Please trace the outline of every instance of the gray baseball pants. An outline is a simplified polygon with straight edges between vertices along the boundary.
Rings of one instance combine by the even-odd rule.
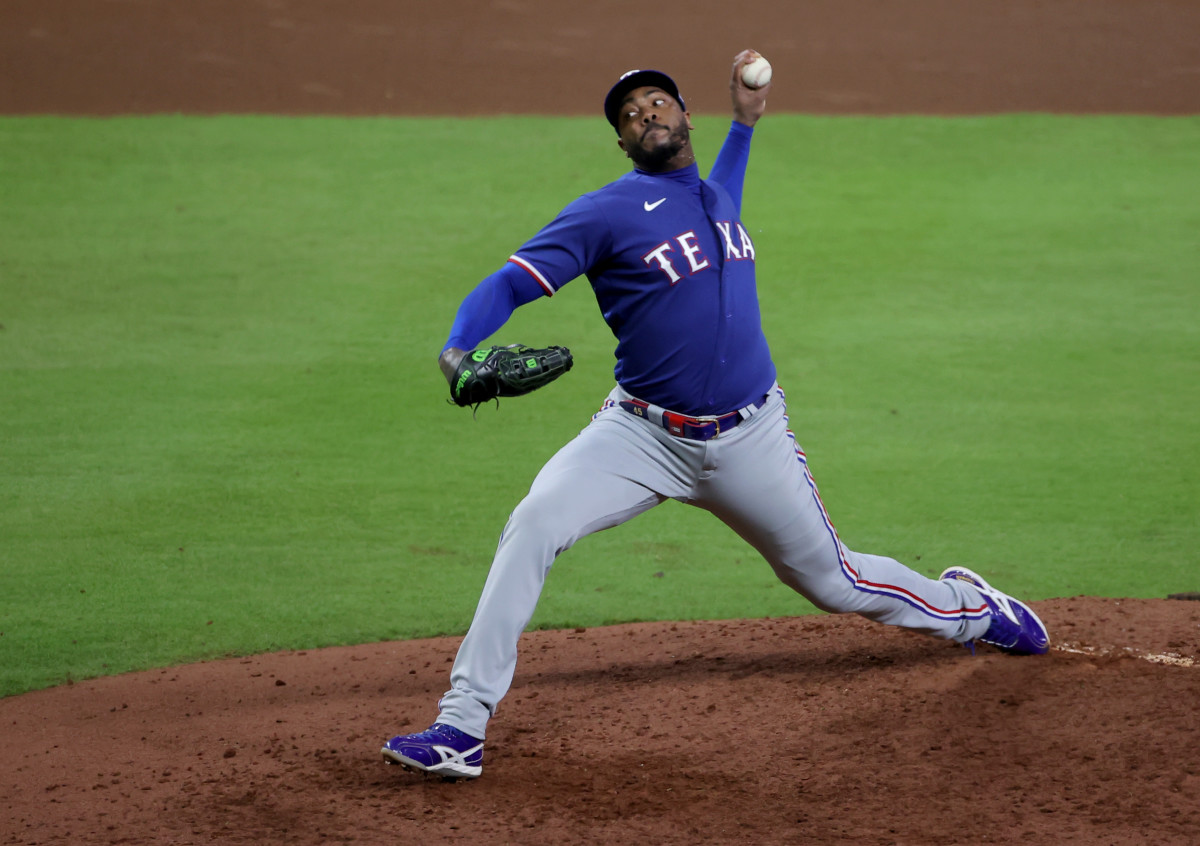
[[[661,425],[623,410],[616,404],[629,397],[618,385],[589,425],[545,464],[504,529],[472,623],[460,647],[451,674],[451,689],[441,698],[439,720],[483,739],[487,722],[510,687],[516,667],[518,640],[533,615],[548,573],[556,557],[586,535],[618,525],[669,499],[701,507],[721,519],[762,555],[781,581],[827,612],[855,612],[869,619],[963,642],[985,634],[989,615],[979,593],[963,582],[932,580],[889,558],[852,552],[841,543],[824,509],[803,454],[789,429],[784,393],[776,386],[761,407],[744,408],[742,424],[706,442],[673,437]]]

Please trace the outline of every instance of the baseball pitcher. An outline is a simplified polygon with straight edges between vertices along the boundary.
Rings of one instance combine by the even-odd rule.
[[[625,176],[572,202],[469,294],[459,308],[440,360],[455,402],[467,405],[544,386],[570,367],[570,355],[563,347],[521,348],[475,349],[504,324],[515,309],[540,297],[550,297],[576,278],[587,278],[616,341],[615,385],[587,426],[545,464],[505,525],[476,613],[458,652],[436,721],[427,731],[390,738],[381,750],[386,761],[451,778],[480,776],[486,727],[510,686],[516,668],[518,639],[533,615],[549,570],[557,556],[587,534],[614,527],[670,499],[703,508],[728,525],[760,553],[781,580],[825,611],[846,612],[966,644],[980,641],[1015,654],[1040,654],[1049,649],[1046,628],[1027,605],[994,589],[972,571],[956,566],[932,580],[890,558],[851,551],[838,537],[789,422],[787,404],[761,324],[755,273],[760,253],[742,219],[743,182],[755,127],[765,110],[770,83],[751,88],[742,71],[754,62],[753,79],[762,82],[760,56],[749,49],[736,56],[730,77],[733,122],[707,179],[701,177],[692,148],[690,115],[675,80],[659,71],[639,70],[623,74],[604,99],[604,113],[633,168]]]

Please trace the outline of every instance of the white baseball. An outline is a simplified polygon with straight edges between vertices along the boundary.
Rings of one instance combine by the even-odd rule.
[[[765,57],[759,56],[743,66],[741,77],[744,83],[749,87],[755,89],[763,87],[771,81],[772,75],[772,67]]]

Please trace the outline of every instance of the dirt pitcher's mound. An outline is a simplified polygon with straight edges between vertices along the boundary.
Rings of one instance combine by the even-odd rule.
[[[843,615],[711,623],[644,624],[524,635],[516,684],[491,727],[482,779],[452,784],[384,765],[377,750],[390,733],[425,728],[445,687],[457,639],[382,644],[236,659],[89,681],[0,701],[6,746],[0,777],[3,843],[570,843],[851,843],[1194,844],[1200,842],[1200,760],[1195,747],[1200,714],[1200,602],[1074,598],[1034,603],[1051,630],[1056,649],[1046,657],[1012,657],[982,647],[975,656],[960,647]]]

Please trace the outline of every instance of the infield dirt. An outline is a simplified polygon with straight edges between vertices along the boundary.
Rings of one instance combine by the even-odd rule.
[[[491,727],[482,779],[455,785],[386,767],[377,751],[388,735],[426,727],[446,680],[458,639],[382,644],[226,660],[76,683],[0,701],[5,754],[0,770],[0,843],[495,843],[1080,844],[1200,844],[1200,602],[1076,597],[1032,603],[1049,625],[1055,649],[1045,658],[1013,658],[982,647],[978,653],[846,616],[628,626],[525,634],[515,687]],[[591,114],[615,74],[635,65],[668,68],[681,82],[694,112],[724,113],[727,63],[742,46],[759,48],[776,66],[772,111],[962,114],[1020,111],[1200,113],[1200,6],[1180,0],[940,0],[764,3],[734,20],[728,3],[700,2],[653,7],[621,0],[562,8],[549,0],[420,5],[369,0],[220,0],[197,5],[151,0],[7,0],[0,29],[0,114],[60,113]],[[455,59],[433,79],[422,70],[437,56]]]

